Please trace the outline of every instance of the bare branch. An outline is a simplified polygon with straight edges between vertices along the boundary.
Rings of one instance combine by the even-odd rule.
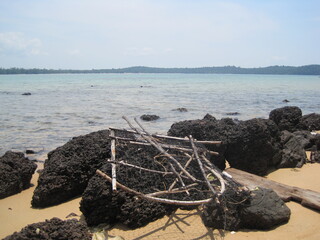
[[[118,190],[116,188],[116,164],[112,163],[112,190],[114,191]],[[114,161],[115,161],[115,156],[116,152],[115,147],[115,140],[113,137],[111,140],[111,160]],[[111,130],[110,135],[112,138],[113,136],[114,138],[115,134],[113,130]]]
[[[168,204],[179,205],[189,206],[196,205],[194,206],[205,204],[210,202],[214,199],[211,198],[202,200],[188,201],[184,201],[167,199],[154,197],[151,197],[139,192],[127,187],[123,185],[118,182],[116,182],[116,185],[123,190],[130,193],[137,195],[137,196],[147,200],[164,203]],[[113,181],[112,180],[108,175],[104,173],[99,170],[96,170],[96,173],[111,183]]]
[[[142,131],[134,127],[128,119],[124,116],[123,115],[123,119],[128,123],[128,125],[138,133],[146,140],[156,148],[162,153],[176,164],[191,180],[195,181],[196,179],[196,178],[192,176],[189,172],[186,171],[178,161],[164,150],[163,148],[153,141],[152,140],[149,136],[145,136]]]
[[[189,137],[191,145],[194,151],[195,156],[201,171],[205,180],[205,183],[206,181],[208,187],[215,196],[216,192],[212,186],[210,182],[206,176],[206,174],[202,163],[199,157],[196,146],[195,146],[192,136],[190,135]]]

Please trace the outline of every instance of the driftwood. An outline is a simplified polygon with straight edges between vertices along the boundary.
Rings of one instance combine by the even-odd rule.
[[[151,136],[158,138],[169,139],[173,140],[184,141],[188,142],[190,140],[187,138],[183,138],[171,136],[155,134],[151,134]],[[219,145],[223,142],[221,141],[203,141],[195,140],[196,143],[198,143],[212,145]],[[108,129],[112,130],[128,132],[132,133],[136,133],[136,131],[132,130],[122,129],[109,127],[111,128]]]
[[[169,199],[159,198],[144,194],[141,193],[125,186],[121,184],[118,182],[116,182],[117,186],[123,190],[130,193],[134,194],[139,197],[148,200],[163,203],[169,204],[186,206],[199,205],[205,204],[210,202],[211,200],[212,202],[212,198],[202,200],[188,201],[173,200]],[[112,182],[112,178],[111,178],[106,174],[100,171],[101,170],[96,170],[96,173],[111,183]]]
[[[110,164],[112,165],[112,190],[115,191],[116,191],[116,164],[114,163]],[[115,162],[115,156],[116,152],[115,147],[115,139],[113,138],[111,140],[111,161]],[[113,137],[116,135],[115,134],[114,130],[113,130],[110,131],[110,136]]]
[[[97,169],[96,173],[111,183],[113,192],[117,187],[125,191],[136,195],[137,197],[162,203],[178,205],[202,205],[214,201],[219,204],[228,200],[228,194],[224,195],[227,186],[239,196],[245,196],[248,194],[243,192],[243,188],[231,178],[225,175],[205,157],[210,155],[219,153],[209,151],[203,144],[220,144],[220,141],[196,141],[190,134],[189,138],[180,138],[161,135],[150,134],[141,124],[136,118],[134,119],[138,127],[133,126],[127,117],[123,117],[132,130],[110,128],[111,148],[111,157],[108,161],[111,166],[111,177]],[[140,163],[135,162],[135,164],[115,158],[116,144],[123,145],[135,144],[152,146],[160,152],[161,159],[165,164],[159,163],[156,159],[159,155],[150,158],[150,161],[154,161],[163,167],[164,171],[143,167],[145,166],[136,166]],[[143,171],[155,174],[161,174],[165,180],[167,175],[169,182],[161,187],[154,188],[156,192],[145,191],[143,188],[138,191],[134,189],[134,186],[129,187],[122,184],[117,181],[116,170],[119,165],[126,168],[133,168],[139,171]],[[199,167],[200,175],[195,168]],[[120,136],[115,136],[120,132]]]
[[[231,175],[232,175],[233,179],[252,190],[257,187],[261,187],[273,189],[279,196],[283,200],[287,202],[292,200],[301,203],[302,206],[308,207],[313,209],[320,210],[320,193],[310,190],[287,185],[283,184],[252,174],[237,169],[231,168],[225,171]]]

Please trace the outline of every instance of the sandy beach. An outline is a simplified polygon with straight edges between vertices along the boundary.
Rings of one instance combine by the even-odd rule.
[[[291,210],[291,217],[289,222],[270,231],[261,231],[243,230],[236,232],[227,232],[209,229],[204,226],[198,213],[196,210],[190,211],[179,210],[174,214],[170,216],[166,216],[159,220],[149,224],[145,227],[134,230],[129,230],[122,226],[117,225],[112,229],[107,232],[108,236],[122,236],[125,240],[138,239],[222,239],[259,239],[263,240],[270,239],[320,239],[320,233],[318,230],[318,224],[320,221],[320,216],[319,212],[306,208],[295,202],[286,203]],[[59,205],[43,209],[35,209],[31,208],[31,200],[34,188],[37,182],[38,173],[35,173],[32,179],[33,187],[13,196],[0,200],[0,220],[1,224],[0,231],[0,238],[7,236],[29,224],[41,221],[55,217],[66,219],[70,213],[74,213],[78,215],[78,219],[82,216],[79,207],[80,197]],[[267,178],[282,183],[312,190],[320,192],[320,181],[318,175],[320,171],[320,164],[306,164],[300,169],[280,169],[269,174]]]

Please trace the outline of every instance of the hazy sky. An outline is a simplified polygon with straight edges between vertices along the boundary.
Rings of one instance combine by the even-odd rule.
[[[116,68],[132,66],[177,67],[219,66],[230,65],[245,67],[254,67],[274,65],[295,65],[320,64],[320,0],[314,0],[160,0],[0,0],[0,67],[5,67],[81,69]]]

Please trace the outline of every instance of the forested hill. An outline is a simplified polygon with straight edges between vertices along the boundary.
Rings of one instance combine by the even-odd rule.
[[[83,70],[57,69],[59,70],[51,69],[39,69],[35,68],[31,69],[17,68],[11,68],[7,69],[3,68],[0,68],[0,74],[48,74],[71,73],[69,74],[78,73],[175,73],[198,74],[265,74],[288,75],[320,75],[320,65],[306,65],[297,67],[291,66],[274,66],[254,68],[244,68],[232,66],[214,67],[187,68],[163,68],[147,67],[141,66],[125,68],[113,69],[101,69]]]

